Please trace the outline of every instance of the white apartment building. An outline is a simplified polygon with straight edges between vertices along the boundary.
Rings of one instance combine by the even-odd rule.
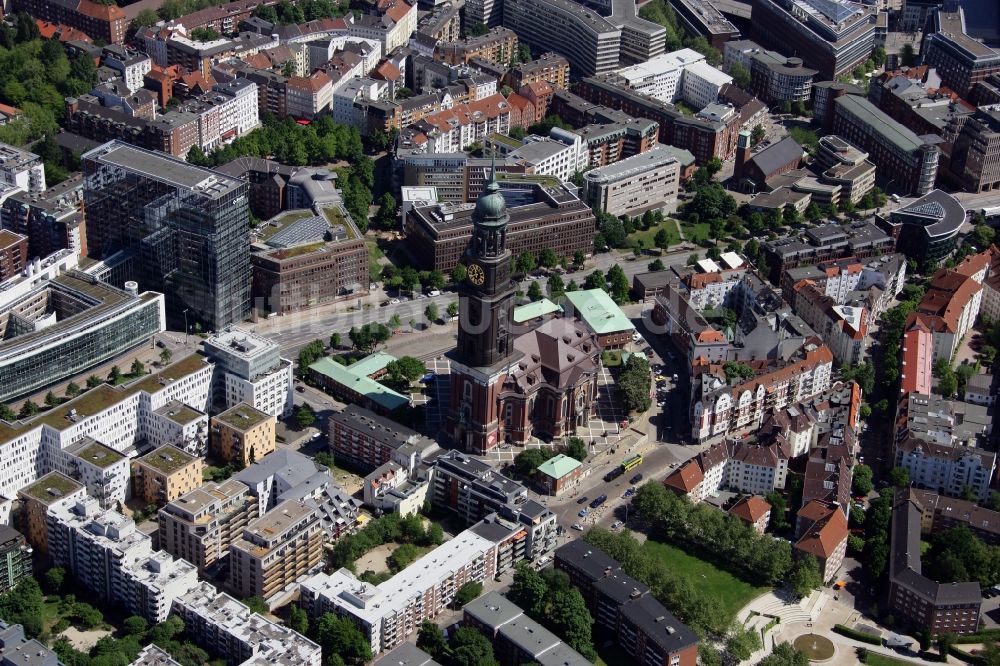
[[[612,71],[619,66],[623,30],[613,20],[600,15],[596,10],[571,0],[505,0],[503,4],[503,15],[502,24],[516,33],[520,40],[542,51],[553,51],[567,58],[574,73],[579,76],[589,76]]]
[[[717,102],[721,88],[733,81],[732,77],[702,60],[685,66],[682,84],[682,96],[684,101],[696,109],[701,109]]]
[[[83,586],[102,600],[119,605],[153,623],[165,621],[174,598],[187,593],[197,584],[197,569],[185,560],[176,560],[163,551],[153,552],[150,537],[137,530],[134,522],[120,513],[102,509],[94,498],[87,497],[72,504],[66,503],[55,505],[49,511],[47,528],[49,553],[54,564],[68,569]]]
[[[34,154],[0,142],[0,204],[10,195],[21,191],[25,192],[40,193],[46,190],[44,167],[40,157]]]
[[[362,44],[368,47],[364,51],[362,65],[363,74],[367,74],[377,67],[383,56],[382,43],[378,40],[353,37],[343,34],[312,40],[304,44],[302,48],[307,49],[308,61],[308,71],[313,71],[329,62],[337,52],[343,50],[347,44]]]
[[[592,208],[617,216],[625,215],[634,216],[652,210],[661,209],[677,200],[680,165],[668,148],[660,144],[647,152],[630,157],[610,165],[593,169],[584,174],[583,200]]]
[[[334,121],[340,124],[356,127],[360,130],[367,126],[367,117],[363,110],[355,107],[355,102],[361,100],[379,100],[387,97],[389,86],[388,82],[367,77],[359,77],[346,82],[333,92],[332,105]]]
[[[388,54],[397,48],[406,46],[417,27],[417,7],[415,2],[412,6],[402,0],[398,0],[381,16],[364,15],[348,25],[348,34],[353,37],[358,37],[378,42],[382,48],[382,53]]]
[[[732,82],[732,77],[707,63],[703,55],[689,48],[685,48],[673,52],[662,54],[646,62],[619,69],[616,74],[624,79],[628,87],[666,102],[672,103],[681,98],[697,110],[716,102],[722,86]]]
[[[703,374],[700,379],[703,395],[694,397],[691,415],[692,437],[695,441],[703,442],[732,433],[743,432],[760,425],[766,409],[779,408],[808,399],[830,388],[833,365],[833,354],[826,345],[816,347],[808,344],[805,357],[731,387],[722,376]]]
[[[548,138],[532,135],[525,138],[522,146],[510,152],[507,156],[533,167],[535,174],[555,176],[562,181],[569,181],[575,173],[585,171],[589,162],[589,155],[582,137],[574,132],[553,127]]]
[[[220,412],[244,402],[259,410],[280,418],[291,412],[293,393],[293,374],[291,362],[280,357],[280,348],[274,341],[235,327],[230,327],[206,340],[204,344],[205,353],[215,364],[216,370],[213,383],[212,408],[215,412]]]
[[[208,415],[204,412],[193,408],[175,399],[149,414],[146,440],[155,448],[169,444],[196,456],[203,457],[207,450],[209,426]]]
[[[50,470],[66,469],[65,451],[88,437],[121,454],[134,454],[134,446],[138,441],[155,437],[157,421],[154,412],[162,407],[176,401],[202,412],[207,410],[214,366],[199,355],[191,355],[174,363],[157,373],[118,387],[105,384],[92,389],[83,395],[26,421],[17,421],[4,429],[5,441],[0,441],[0,458],[6,462],[0,469],[0,496],[9,500],[0,505],[0,519],[9,509],[9,501],[18,491]]]
[[[286,107],[288,115],[296,118],[311,119],[330,108],[333,95],[333,86],[330,77],[323,70],[318,70],[306,77],[290,77],[287,82],[286,91]]]
[[[246,606],[227,594],[217,592],[210,584],[202,582],[185,595],[174,599],[173,610],[184,622],[185,628],[199,645],[214,655],[225,657],[228,662],[244,666],[269,664],[274,665],[321,666],[322,655],[320,646],[291,629],[273,622],[249,610]]]
[[[207,152],[227,143],[238,137],[248,133],[259,126],[257,84],[249,80],[240,78],[214,85],[212,91],[190,101],[184,104],[180,109],[194,114],[198,117],[199,137],[199,146]]]
[[[962,497],[968,488],[979,501],[984,501],[991,494],[990,485],[995,469],[996,453],[972,447],[932,443],[915,437],[910,437],[896,445],[896,465],[908,470],[911,483],[915,486],[955,497]]]
[[[129,486],[131,474],[129,460],[126,456],[86,436],[75,444],[53,456],[52,459],[55,464],[55,470],[77,480],[86,487],[88,495],[98,500],[102,508],[111,509],[120,503],[124,504],[129,494]]]
[[[113,44],[104,47],[102,54],[102,64],[118,72],[131,94],[143,87],[145,74],[151,71],[152,60],[146,53],[132,50],[117,44]]]
[[[476,533],[475,528],[464,531],[427,554],[387,581],[377,586],[359,580],[348,569],[341,569],[332,574],[320,573],[302,582],[300,604],[315,618],[327,612],[351,619],[361,630],[369,641],[374,655],[391,650],[416,633],[422,620],[432,619],[445,610],[460,587],[467,582],[480,582],[492,576],[496,569],[497,543]]]
[[[473,142],[483,142],[491,133],[508,134],[510,129],[510,105],[502,95],[497,94],[481,100],[455,106],[429,115],[411,126],[424,134],[427,140],[427,153],[458,153]]]

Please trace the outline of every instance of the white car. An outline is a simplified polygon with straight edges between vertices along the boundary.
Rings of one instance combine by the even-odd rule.
[[[391,305],[395,305],[400,303],[400,301],[398,298],[394,298],[389,301],[389,302]]]
[[[619,528],[623,525],[623,521],[615,521],[611,526],[611,530],[615,530]]]
[[[579,531],[583,531],[584,529],[582,525],[578,523],[574,523],[571,527],[575,530]]]

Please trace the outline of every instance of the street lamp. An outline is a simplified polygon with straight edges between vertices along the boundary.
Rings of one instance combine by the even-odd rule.
[[[185,308],[183,312],[185,324],[185,344],[189,343],[188,342],[188,330],[189,332],[187,314],[190,308]]]

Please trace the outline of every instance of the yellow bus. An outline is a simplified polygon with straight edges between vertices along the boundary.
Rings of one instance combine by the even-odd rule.
[[[633,456],[628,458],[623,461],[621,466],[624,472],[628,472],[642,464],[643,458],[641,454],[637,454]]]

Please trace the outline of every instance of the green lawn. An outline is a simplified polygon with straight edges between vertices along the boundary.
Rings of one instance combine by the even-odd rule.
[[[688,554],[674,546],[648,539],[641,547],[666,563],[671,570],[681,576],[685,576],[709,596],[719,600],[728,618],[734,618],[739,610],[756,597],[766,592],[769,588],[753,586],[701,559]]]
[[[711,228],[708,222],[702,222],[695,224],[682,224],[682,226],[686,239],[691,242],[697,243],[709,239],[710,231]]]
[[[866,655],[864,663],[868,666],[911,666],[914,662],[895,658],[874,653],[870,651]]]
[[[642,240],[644,248],[650,249],[655,247],[654,237],[661,228],[666,229],[670,239],[669,244],[672,246],[680,243],[681,239],[676,220],[671,219],[666,219],[662,223],[652,226],[647,230],[634,232],[627,237],[627,246],[633,247],[637,240]]]

